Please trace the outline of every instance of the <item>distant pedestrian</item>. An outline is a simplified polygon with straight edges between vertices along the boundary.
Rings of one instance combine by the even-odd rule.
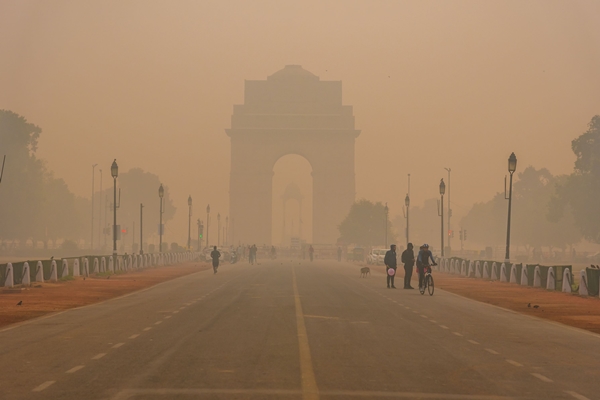
[[[312,245],[310,245],[309,248],[309,257],[311,262],[313,261],[314,255],[314,249]]]
[[[257,254],[257,247],[254,243],[250,249],[250,256],[251,264],[253,264],[256,262]]]
[[[404,265],[405,274],[404,277],[404,289],[415,289],[411,285],[411,281],[413,269],[415,262],[415,257],[413,249],[413,244],[408,242],[407,249],[401,254],[401,261]]]
[[[396,246],[397,245],[393,244],[390,246],[390,250],[387,251],[384,258],[384,263],[386,266],[387,284],[387,288],[395,288],[394,281],[397,265],[396,250]]]
[[[342,256],[342,250],[341,246],[338,246],[337,252],[338,262],[341,262]]]
[[[212,261],[214,273],[215,275],[219,266],[219,259],[221,255],[221,253],[217,250],[217,246],[214,246],[214,248],[211,254]]]

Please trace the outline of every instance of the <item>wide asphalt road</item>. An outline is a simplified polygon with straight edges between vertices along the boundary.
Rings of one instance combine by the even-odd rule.
[[[417,290],[387,289],[383,273],[374,273],[364,280],[359,277],[359,265],[329,261],[303,262],[287,260],[267,261],[253,267],[245,263],[224,264],[215,276],[211,270],[176,279],[128,296],[38,319],[0,331],[0,399],[151,399],[497,399],[520,398],[543,399],[600,399],[600,336],[587,332],[526,316],[436,290],[434,296],[421,296]]]

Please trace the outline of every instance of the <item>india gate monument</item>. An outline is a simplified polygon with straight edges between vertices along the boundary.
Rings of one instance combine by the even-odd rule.
[[[274,165],[280,158],[289,154],[295,154],[307,159],[312,169],[313,193],[313,244],[334,244],[339,236],[338,226],[347,215],[355,199],[355,140],[361,132],[355,128],[352,106],[342,105],[342,81],[321,81],[319,77],[297,65],[288,65],[263,80],[245,80],[244,104],[234,106],[230,129],[225,130],[231,139],[230,218],[232,234],[236,243],[253,243],[260,245],[272,243],[272,183]]]

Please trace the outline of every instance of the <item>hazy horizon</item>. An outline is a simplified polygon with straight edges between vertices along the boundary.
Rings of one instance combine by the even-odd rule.
[[[451,191],[454,229],[475,202],[487,201],[503,189],[509,153],[516,152],[519,172],[531,165],[556,175],[572,173],[574,159],[570,142],[585,131],[592,116],[600,113],[600,3],[592,1],[486,1],[415,1],[339,2],[289,1],[70,2],[0,1],[0,109],[12,110],[43,129],[37,155],[77,195],[90,198],[92,163],[104,170],[104,190],[110,185],[109,166],[116,157],[122,172],[138,167],[157,175],[168,188],[178,213],[169,225],[167,241],[187,241],[187,195],[194,200],[194,219],[204,219],[208,202],[213,214],[228,215],[230,148],[225,129],[230,127],[233,105],[244,103],[244,80],[261,80],[290,64],[299,64],[322,79],[342,81],[344,104],[353,106],[357,129],[362,131],[356,142],[356,197],[389,203],[391,217],[401,213],[410,172],[412,205],[418,206],[438,195],[439,178],[447,178],[445,167],[452,168]],[[291,159],[277,164],[275,197],[280,197],[286,184],[295,179],[306,197],[310,188],[310,170],[303,161]],[[274,226],[281,226],[276,208]]]

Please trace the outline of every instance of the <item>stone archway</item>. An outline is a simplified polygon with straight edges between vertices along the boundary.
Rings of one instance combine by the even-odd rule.
[[[348,212],[355,199],[355,173],[354,168],[355,140],[361,131],[354,129],[354,118],[351,106],[342,105],[342,81],[322,81],[316,76],[297,65],[289,65],[262,81],[245,81],[245,104],[234,106],[231,128],[226,131],[231,140],[230,214],[236,241],[260,245],[272,243],[272,187],[273,167],[278,159],[289,154],[297,154],[307,159],[312,168],[313,186],[313,242],[320,244],[333,244],[339,236],[338,226]]]

